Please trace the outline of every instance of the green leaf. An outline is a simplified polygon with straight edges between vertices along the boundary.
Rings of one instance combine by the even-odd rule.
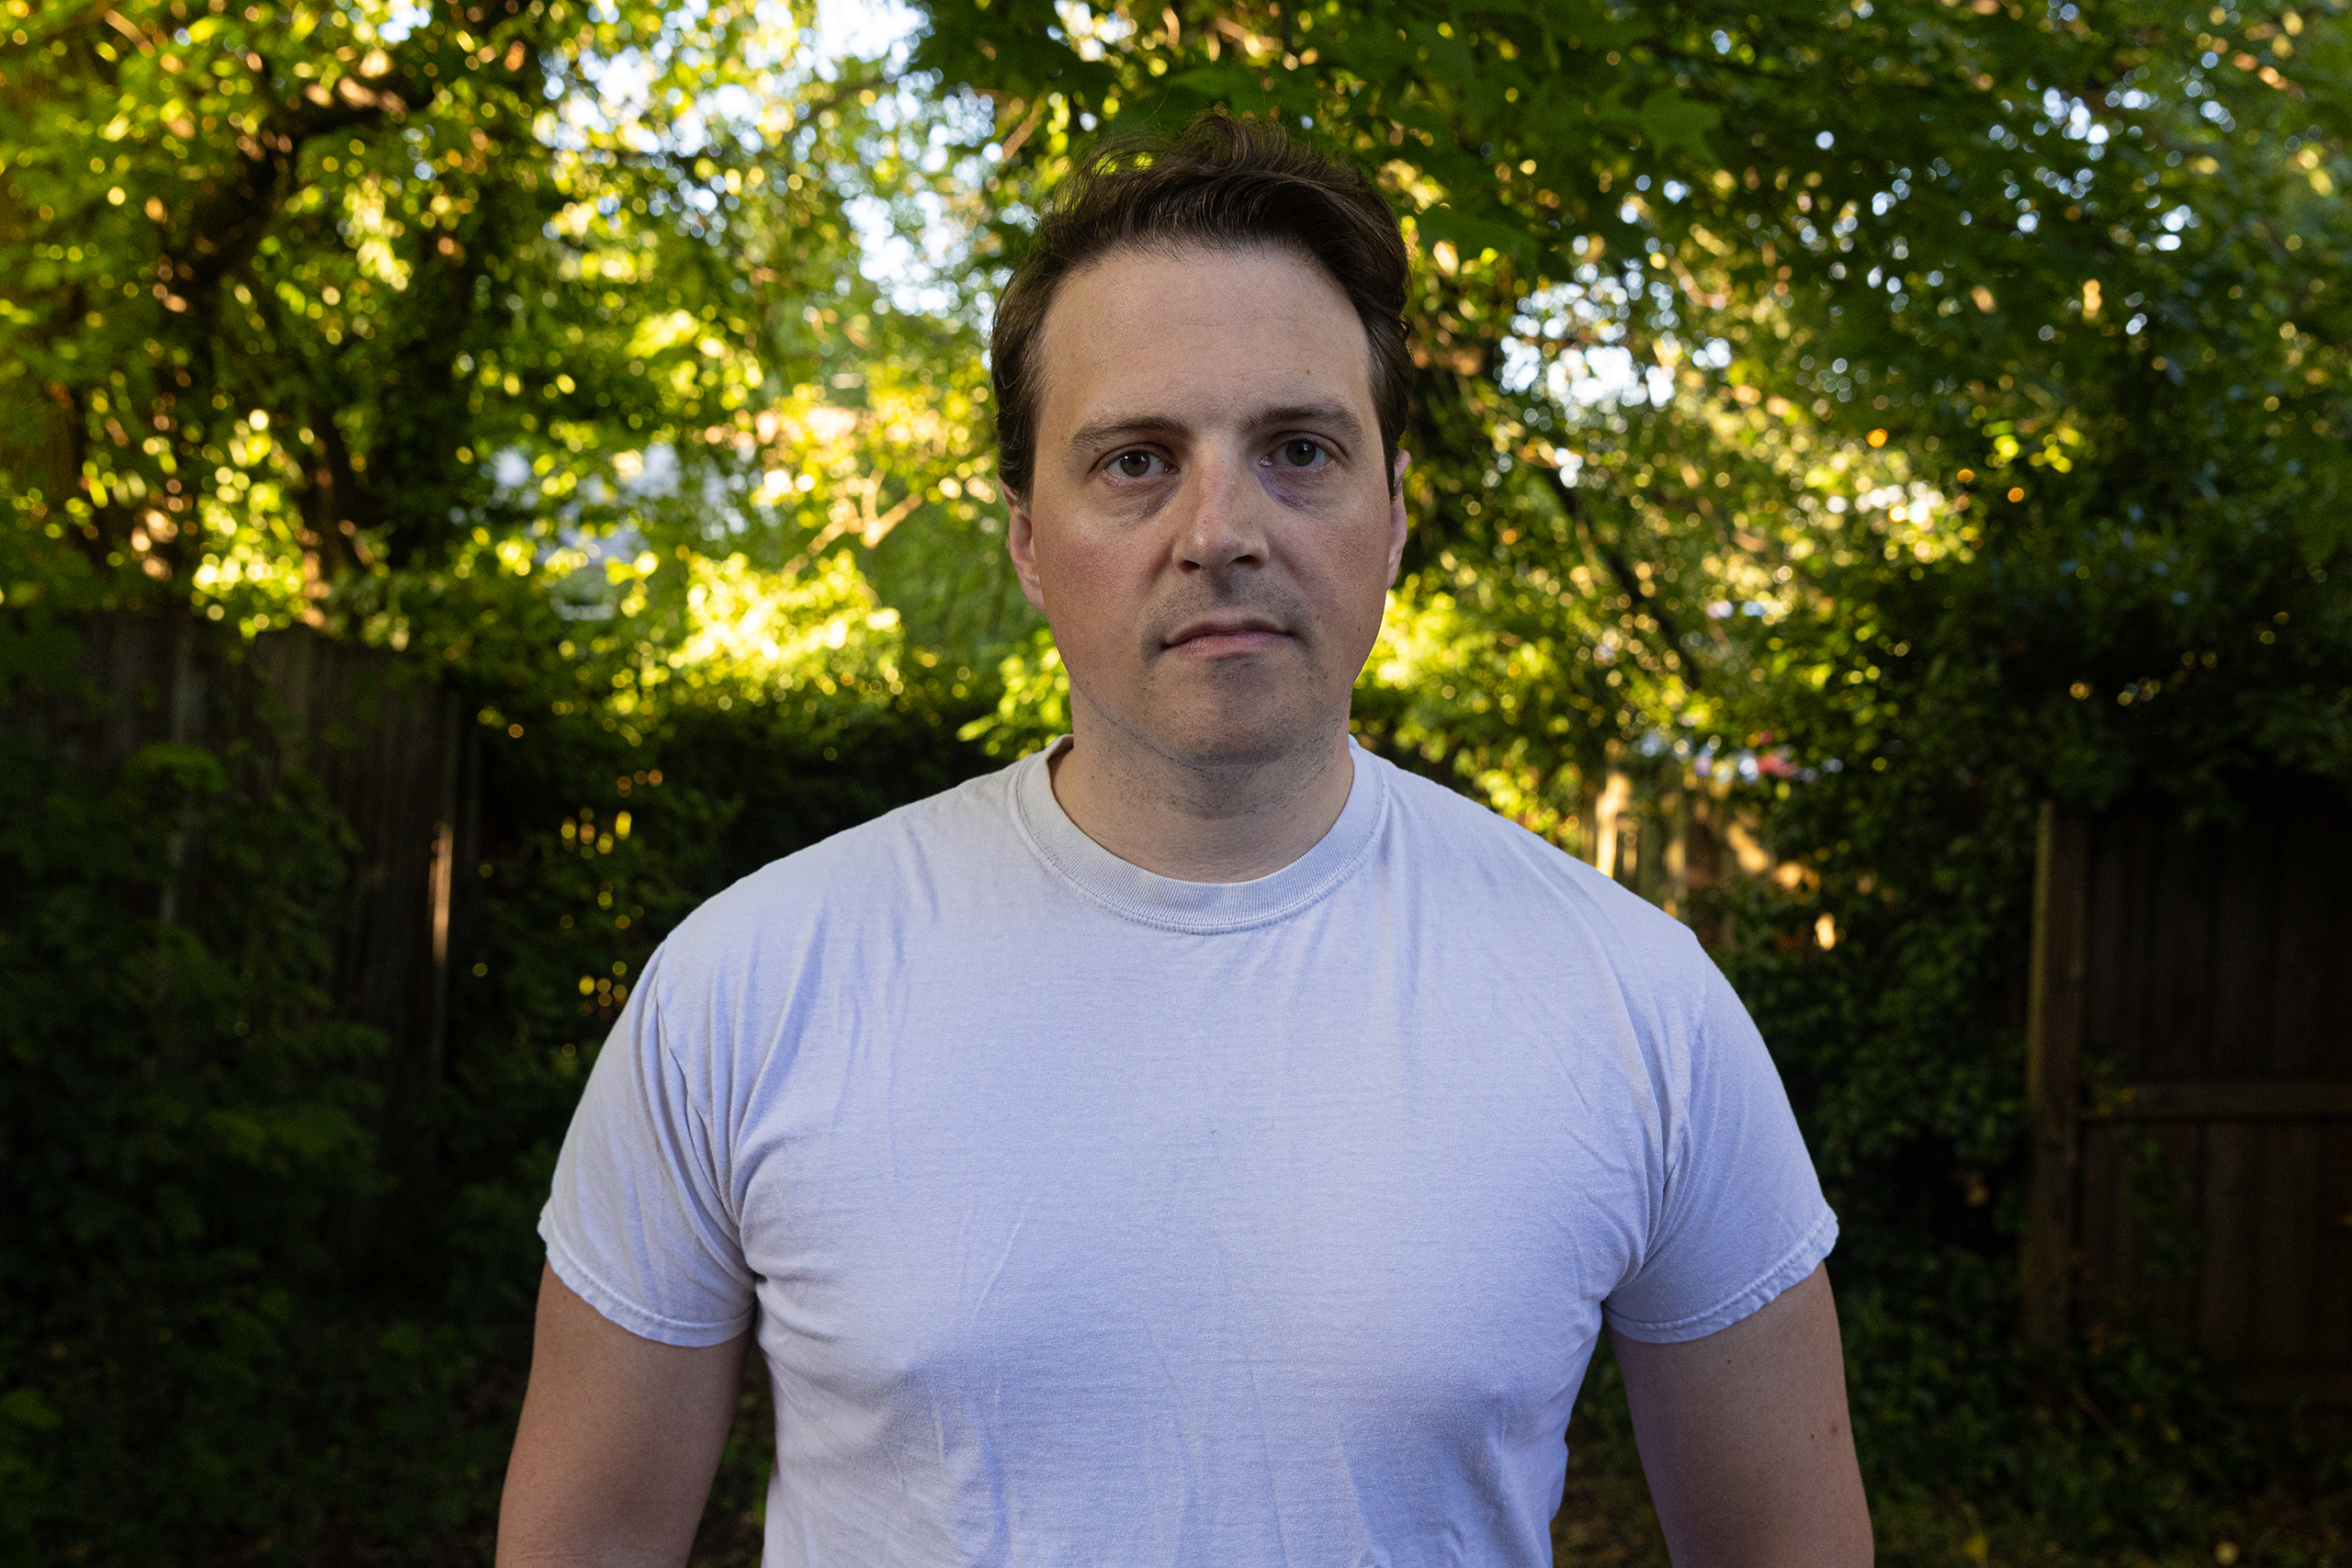
[[[1720,109],[1686,96],[1670,88],[1660,88],[1645,99],[1634,117],[1655,150],[1663,152],[1685,146],[1700,157],[1707,154],[1705,137],[1723,118]]]
[[[38,1390],[19,1389],[0,1397],[0,1419],[39,1430],[51,1430],[62,1426],[62,1419]]]
[[[135,781],[167,781],[184,790],[201,795],[218,794],[228,786],[227,773],[219,757],[203,748],[176,742],[158,741],[142,747],[127,761],[126,775]]]

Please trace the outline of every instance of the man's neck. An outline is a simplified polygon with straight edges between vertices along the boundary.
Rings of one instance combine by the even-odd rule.
[[[1091,839],[1125,861],[1163,876],[1195,883],[1236,883],[1272,874],[1302,856],[1327,834],[1346,806],[1354,775],[1344,718],[1327,737],[1249,766],[1197,767],[1169,758],[1124,735],[1114,724],[1074,712],[1073,739],[1047,761],[1054,795],[1067,815]]]

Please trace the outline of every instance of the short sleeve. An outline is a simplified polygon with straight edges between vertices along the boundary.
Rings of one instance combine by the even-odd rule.
[[[662,1037],[659,954],[649,966],[595,1064],[561,1148],[551,1193],[538,1224],[555,1274],[607,1319],[643,1337],[684,1348],[721,1344],[743,1331],[752,1319],[752,1279],[716,1172],[719,1168],[710,1123]]]
[[[1834,1247],[1838,1225],[1825,1199],[1776,1069],[1755,1026],[1721,974],[1710,963],[1686,1061],[1667,1066],[1666,1183],[1655,1226],[1639,1267],[1603,1303],[1609,1325],[1630,1338],[1660,1344],[1698,1338],[1731,1325],[1810,1275]]]

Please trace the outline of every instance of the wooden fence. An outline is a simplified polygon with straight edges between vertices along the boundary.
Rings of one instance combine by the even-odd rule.
[[[381,1029],[390,1044],[379,1068],[384,1096],[378,1130],[390,1170],[405,1180],[429,1176],[433,1153],[422,1111],[442,1076],[450,926],[456,867],[471,860],[478,788],[476,736],[459,700],[397,655],[333,642],[302,628],[264,634],[250,644],[193,618],[119,614],[76,620],[85,699],[24,698],[10,720],[62,761],[103,775],[146,744],[170,740],[222,750],[241,741],[266,778],[298,769],[318,780],[357,839],[338,916],[332,997],[338,1015]],[[165,889],[161,918],[175,919],[173,889]]]
[[[2234,1396],[2248,1402],[2352,1404],[2352,802],[2323,784],[2281,780],[2254,791],[2241,826],[2188,829],[2174,812],[2142,804],[2095,817],[2046,807],[2038,860],[2029,1056],[2034,1166],[2024,1270],[2026,1334],[2042,1344],[2152,1327],[2207,1354]]]

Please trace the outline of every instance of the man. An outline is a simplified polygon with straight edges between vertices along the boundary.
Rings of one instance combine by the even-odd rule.
[[[1735,998],[1683,928],[1530,834],[1352,746],[1348,705],[1404,547],[1405,249],[1370,184],[1259,125],[1210,117],[1173,144],[1101,158],[1075,179],[999,307],[992,353],[1012,559],[1070,671],[1073,734],[1044,753],[776,863],[702,908],[652,961],[593,1075],[554,1184],[534,1368],[501,1519],[503,1562],[682,1562],[729,1421],[741,1357],[755,1334],[775,1388],[777,1461],[765,1521],[769,1564],[912,1568],[975,1564],[1414,1567],[1547,1563],[1569,1410],[1601,1326],[1611,1329],[1662,1522],[1680,1564],[1865,1563],[1870,1530],[1848,1430],[1837,1320],[1821,1263],[1836,1235],[1766,1053]]]

